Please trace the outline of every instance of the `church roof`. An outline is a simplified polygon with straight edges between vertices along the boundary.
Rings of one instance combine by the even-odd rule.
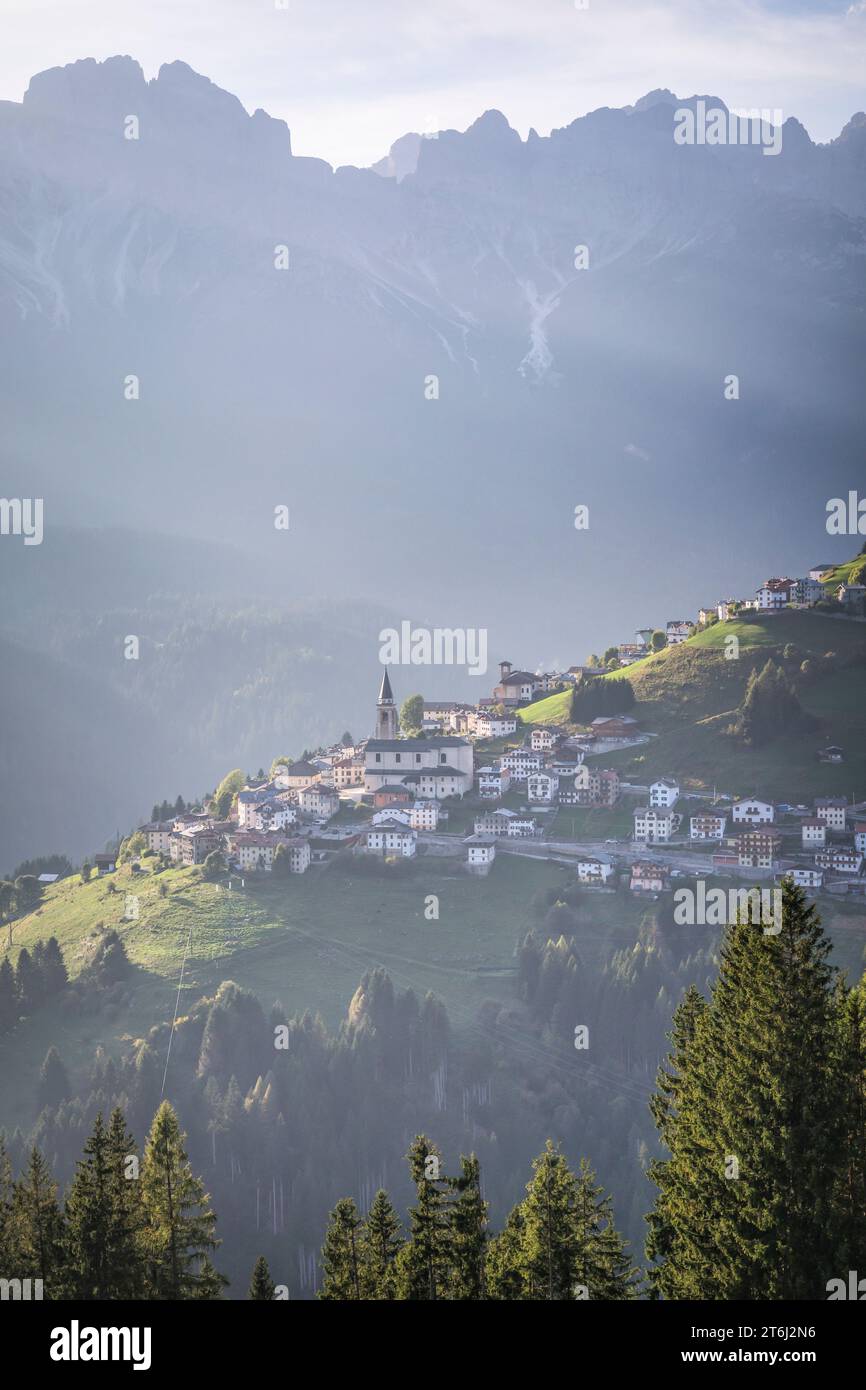
[[[393,703],[394,699],[387,670],[387,668],[383,671],[383,675],[378,699],[378,703]]]
[[[376,751],[419,752],[441,750],[439,749],[471,747],[470,741],[464,737],[453,735],[444,735],[427,738],[386,739],[371,738],[367,741],[366,752]]]

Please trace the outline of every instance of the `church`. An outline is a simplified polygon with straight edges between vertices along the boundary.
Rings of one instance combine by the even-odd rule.
[[[377,703],[375,735],[367,741],[365,752],[365,790],[371,793],[388,784],[405,784],[416,798],[441,800],[451,796],[461,796],[472,789],[474,763],[472,742],[458,736],[441,736],[406,739],[398,736],[398,714],[387,670],[383,674]]]

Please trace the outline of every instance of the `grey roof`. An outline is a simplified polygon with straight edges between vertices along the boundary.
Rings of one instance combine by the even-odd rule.
[[[387,667],[383,672],[382,680],[378,697],[378,703],[382,703],[386,702],[393,703],[394,699],[387,670]]]
[[[430,738],[408,739],[369,739],[366,746],[367,751],[396,751],[409,753],[414,752],[435,751],[440,749],[471,746],[469,739],[454,735],[443,735]]]

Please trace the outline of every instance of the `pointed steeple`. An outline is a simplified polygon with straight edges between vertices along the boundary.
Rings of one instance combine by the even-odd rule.
[[[394,699],[387,670],[385,667],[378,697],[378,704],[389,703],[394,703]]]
[[[387,669],[383,673],[377,704],[375,730],[375,736],[380,739],[392,740],[398,738],[398,717]]]

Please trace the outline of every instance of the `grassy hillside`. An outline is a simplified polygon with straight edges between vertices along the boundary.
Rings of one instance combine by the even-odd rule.
[[[517,711],[518,723],[529,725],[539,724],[555,726],[570,724],[570,716],[572,692],[568,689],[551,695]]]
[[[866,655],[866,625],[818,613],[789,610],[775,614],[750,616],[703,630],[689,641],[640,660],[626,669],[638,701],[633,713],[652,738],[646,745],[603,755],[603,761],[639,781],[669,772],[696,788],[717,788],[736,793],[757,790],[781,799],[801,799],[840,791],[866,798],[866,665],[846,664]],[[779,740],[757,751],[739,746],[723,735],[743,697],[750,672],[770,657],[781,662],[801,686],[801,703],[820,722],[812,734]],[[521,724],[569,724],[570,692],[561,692],[517,711]],[[801,662],[834,653],[836,669],[806,681],[801,679]],[[843,746],[846,760],[842,766],[820,764],[816,752],[830,742]],[[734,660],[727,657],[730,637],[736,637],[740,648]],[[614,679],[618,672],[599,679]]]
[[[250,874],[231,890],[204,882],[198,869],[172,869],[159,876],[131,874],[128,868],[86,885],[70,879],[48,888],[39,910],[14,924],[12,958],[40,938],[58,937],[71,976],[80,972],[102,930],[116,928],[135,967],[131,1001],[120,1013],[85,1017],[45,1008],[4,1040],[5,1074],[16,1081],[5,1088],[0,1079],[0,1128],[24,1121],[11,1097],[31,1094],[48,1045],[55,1043],[72,1073],[91,1060],[97,1041],[111,1054],[173,1015],[188,940],[190,949],[184,972],[179,1013],[229,978],[257,993],[265,1008],[278,998],[289,1012],[311,1010],[333,1026],[340,1021],[365,969],[383,964],[397,983],[423,996],[430,989],[443,998],[456,1031],[472,1023],[484,999],[513,999],[514,946],[533,921],[532,900],[539,889],[558,886],[569,876],[566,868],[502,854],[487,879],[469,878],[453,859],[422,858],[407,876],[370,876],[362,872],[314,869],[287,882]],[[634,940],[644,906],[619,896],[602,899],[588,891],[581,917],[582,950],[587,960],[601,961],[614,941]],[[127,892],[139,896],[139,920],[127,921],[123,915]],[[431,893],[439,897],[439,920],[425,920],[425,898]],[[4,928],[2,954],[9,950]]]

